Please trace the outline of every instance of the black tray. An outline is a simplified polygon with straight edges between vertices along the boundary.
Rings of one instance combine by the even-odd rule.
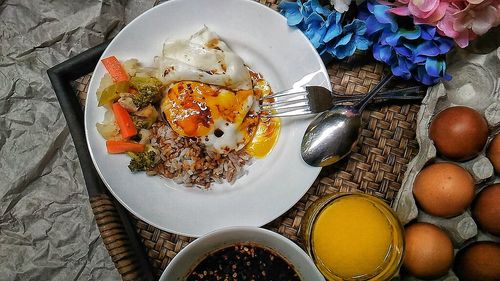
[[[76,93],[72,87],[71,82],[92,72],[95,68],[102,54],[110,42],[104,42],[49,69],[47,72],[67,122],[78,156],[89,196],[91,198],[103,195],[108,195],[113,202],[129,241],[128,241],[141,271],[140,273],[144,280],[154,280],[151,264],[148,261],[145,250],[137,235],[136,230],[130,219],[129,214],[110,194],[96,171],[91,159],[86,140],[84,128],[84,114]]]

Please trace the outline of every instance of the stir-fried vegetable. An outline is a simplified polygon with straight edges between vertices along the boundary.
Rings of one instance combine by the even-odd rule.
[[[102,106],[108,104],[116,102],[120,97],[120,93],[123,93],[128,91],[129,89],[129,85],[128,81],[122,81],[113,84],[103,90],[99,98],[99,101],[98,106]]]
[[[135,114],[132,118],[136,127],[138,128],[142,128],[146,129],[151,127],[153,123],[157,120],[158,116],[158,112],[154,106],[153,105],[149,105],[136,112],[135,113]]]
[[[96,127],[98,131],[102,136],[105,140],[112,139],[116,139],[119,135],[119,128],[117,124],[116,125],[116,120],[112,111],[113,110],[106,110],[105,114],[104,115],[104,120],[100,123],[96,123]]]
[[[122,107],[119,103],[113,103],[112,108],[117,123],[120,129],[120,133],[122,137],[126,139],[133,136],[137,134],[137,130],[131,117],[126,109]]]
[[[157,153],[155,152],[156,151],[149,146],[145,149],[147,150],[141,153],[129,153],[129,154],[132,158],[128,166],[131,171],[133,172],[144,171],[149,171],[155,166],[158,161]]]
[[[123,62],[123,67],[124,69],[128,74],[131,77],[135,76],[139,67],[139,61],[136,59],[129,59]]]
[[[120,141],[106,140],[106,145],[108,153],[113,154],[131,152],[135,152],[137,153],[144,152],[145,149],[145,145],[143,144],[126,141]]]
[[[150,143],[152,136],[152,132],[150,130],[144,129],[140,129],[138,135],[140,138],[139,143],[146,144]]]
[[[158,87],[158,89],[161,85],[161,81],[154,77],[133,77],[130,79],[130,83],[131,87],[136,88],[134,89],[140,90],[145,87],[149,86]]]
[[[148,129],[158,120],[158,112],[154,105],[161,100],[161,92],[162,82],[146,73],[137,72],[139,65],[137,60],[129,60],[121,64],[116,57],[112,56],[101,60],[108,72],[101,82],[100,88],[97,94],[99,106],[109,106],[111,110],[107,114],[105,120],[101,123],[96,124],[97,130],[106,140],[107,151],[111,154],[120,153],[128,153],[131,158],[129,169],[134,172],[151,170],[159,160],[158,154],[149,144],[152,135]]]
[[[159,80],[153,77],[132,77],[130,80],[130,86],[138,91],[136,92],[133,97],[134,104],[140,108],[160,101],[161,97],[161,90],[160,92],[161,83]]]
[[[115,56],[111,56],[101,60],[101,61],[105,67],[115,83],[117,82],[126,81],[130,78],[129,77],[127,73],[124,69],[122,65]]]
[[[137,111],[139,109],[135,104],[133,101],[132,95],[129,93],[122,93],[121,95],[120,93],[120,98],[118,99],[118,103],[129,112],[133,113]]]
[[[97,122],[96,127],[98,131],[104,139],[109,140],[107,139],[115,138],[119,133],[119,129],[114,122],[110,122],[106,123],[98,123]]]

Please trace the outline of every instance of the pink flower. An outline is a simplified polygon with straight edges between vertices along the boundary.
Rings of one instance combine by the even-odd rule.
[[[437,21],[441,20],[444,16],[447,8],[449,5],[450,0],[398,0],[397,2],[400,4],[390,10],[393,13],[402,16],[411,16],[414,18],[415,24],[428,24],[435,25]],[[478,1],[483,1],[481,0],[475,0]]]
[[[415,24],[427,24],[437,26],[439,33],[454,39],[457,44],[463,48],[467,46],[470,41],[484,34],[491,28],[500,24],[500,0],[397,0],[397,2],[390,4],[395,8],[389,9],[392,13],[403,16],[412,16]]]
[[[408,5],[409,10],[412,15],[414,15],[415,19],[419,19],[420,23],[426,24],[433,23],[441,19],[442,19],[449,4],[449,2],[445,0],[446,1],[434,0],[411,0]]]
[[[496,1],[496,6],[494,5],[493,0],[487,1],[480,1],[483,3],[475,4],[470,4],[464,9],[456,13],[454,17],[458,20],[454,25],[454,29],[460,32],[466,29],[471,29],[475,34],[480,35],[485,34],[488,30],[494,26],[498,25],[500,19],[499,14],[500,16],[500,1]]]
[[[437,22],[438,29],[441,34],[454,39],[457,44],[462,48],[466,47],[470,41],[484,34],[490,29],[500,23],[500,1],[496,0],[475,1],[479,4],[472,4],[467,1],[455,1],[450,4],[443,19]]]
[[[470,41],[476,38],[476,35],[472,32],[464,28],[459,30],[455,29],[455,24],[458,23],[458,19],[456,18],[456,14],[460,12],[460,9],[455,5],[450,5],[448,8],[446,13],[442,20],[438,21],[436,25],[438,29],[438,33],[454,39],[458,46],[462,48],[466,47]]]

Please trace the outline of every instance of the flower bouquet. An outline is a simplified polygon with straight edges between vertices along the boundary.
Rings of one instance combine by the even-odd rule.
[[[364,51],[370,48],[374,58],[390,66],[392,75],[408,79],[413,79],[427,85],[432,85],[442,80],[448,80],[452,77],[446,73],[446,54],[454,47],[464,48],[474,39],[484,34],[491,28],[500,24],[500,0],[396,0],[392,1],[370,0],[354,3],[349,0],[332,0],[328,3],[312,0],[303,1],[298,0],[293,2],[283,1],[279,4],[280,11],[287,19],[289,25],[299,28],[306,35],[325,61],[333,59],[343,59],[353,55],[357,50]]]

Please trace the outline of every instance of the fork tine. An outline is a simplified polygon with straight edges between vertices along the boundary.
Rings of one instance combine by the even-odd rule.
[[[283,91],[277,92],[270,95],[265,96],[260,99],[261,101],[280,97],[293,95],[304,94],[307,96],[307,92],[305,88],[301,87],[297,88],[294,88]]]
[[[301,105],[295,106],[297,105],[292,105],[285,108],[282,108],[278,110],[272,109],[274,110],[269,110],[265,109],[261,111],[260,112],[261,115],[270,115],[286,113],[298,110],[306,110],[310,111],[310,109],[308,105]]]
[[[301,108],[303,109],[298,108],[290,111],[282,112],[267,114],[261,114],[260,117],[263,118],[283,117],[299,116],[304,115],[312,114],[312,112],[307,108]]]
[[[260,107],[262,111],[270,111],[268,112],[277,111],[281,111],[289,109],[297,108],[298,107],[302,108],[306,107],[309,108],[309,104],[308,100],[303,100],[299,101],[295,101],[285,102],[277,104],[271,104],[264,106]]]
[[[261,108],[265,108],[264,107],[268,108],[285,105],[292,104],[307,102],[308,104],[309,100],[307,96],[298,96],[296,97],[291,98],[284,100],[275,100],[274,102],[268,101],[270,102],[264,102],[261,104]]]

